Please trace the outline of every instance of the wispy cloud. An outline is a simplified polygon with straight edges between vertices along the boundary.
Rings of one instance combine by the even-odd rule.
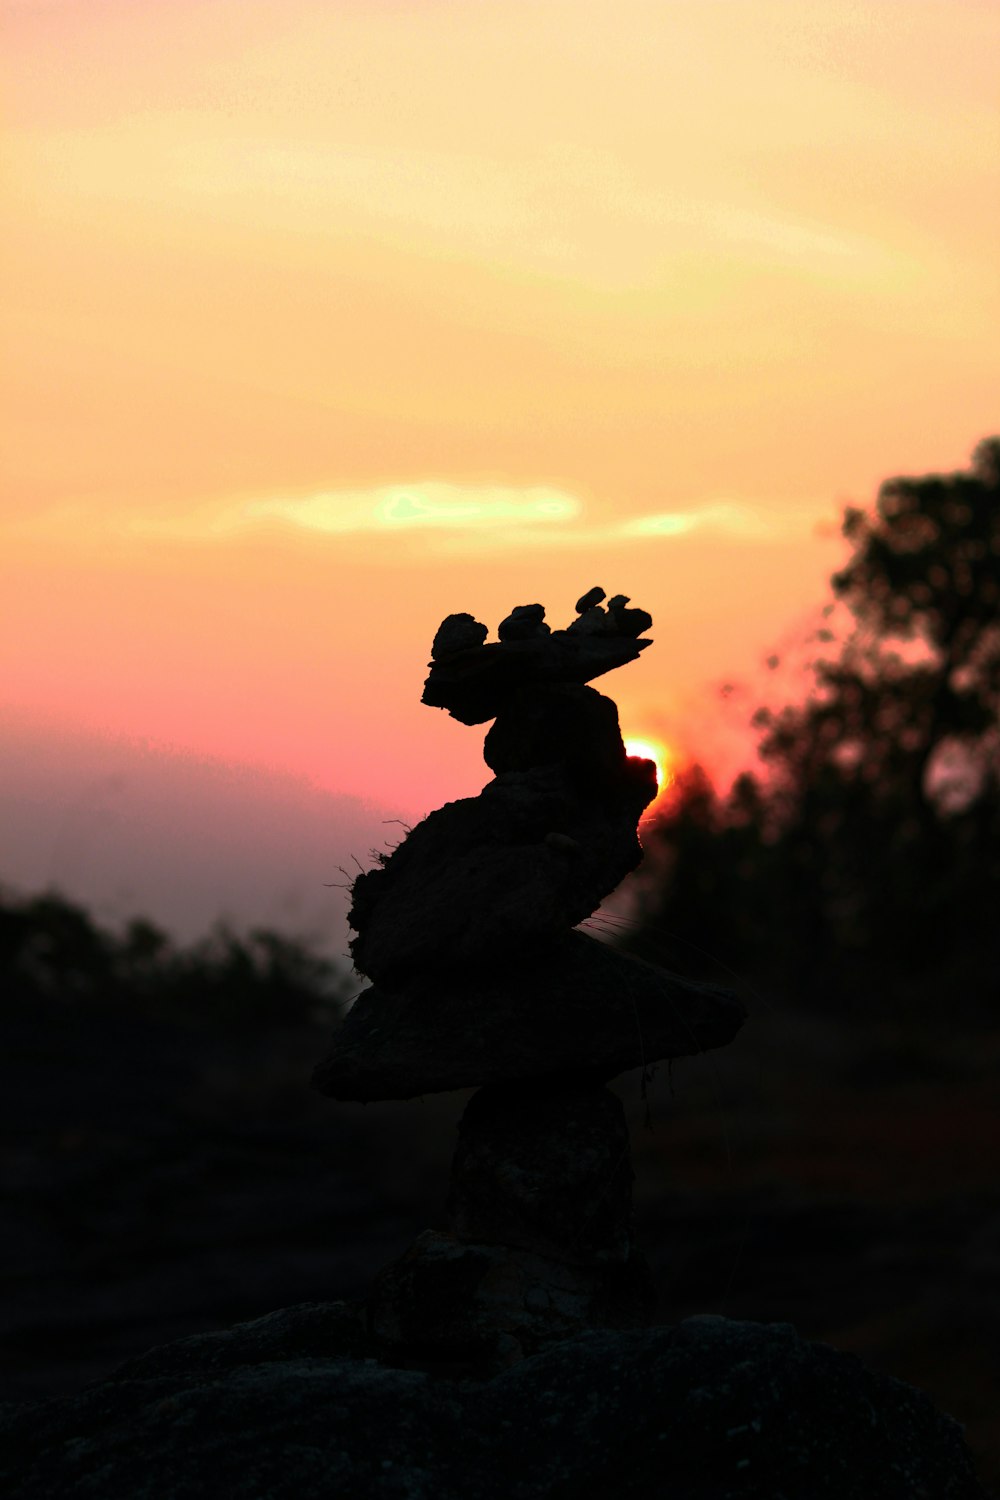
[[[727,501],[637,515],[610,522],[588,523],[581,500],[563,491],[544,487],[467,486],[434,481],[388,487],[368,492],[328,492],[301,499],[256,500],[226,514],[224,527],[276,521],[316,532],[342,535],[361,532],[433,531],[450,552],[468,547],[590,547],[679,538],[700,532],[757,540],[781,537],[796,529],[786,518],[744,502]]]
[[[697,531],[713,531],[751,538],[765,538],[786,534],[789,528],[781,519],[746,503],[718,502],[690,509],[660,512],[635,517],[620,524],[617,534],[622,538],[664,538],[684,536]]]
[[[453,553],[502,549],[508,552],[556,547],[563,550],[591,550],[675,542],[700,534],[717,536],[721,541],[766,543],[780,542],[810,534],[815,526],[816,506],[793,514],[744,502],[726,501],[629,516],[615,521],[590,523],[578,517],[576,524],[547,527],[503,526],[477,536],[452,530],[438,538],[438,548]]]
[[[327,492],[300,499],[269,499],[250,502],[228,517],[228,524],[252,524],[260,519],[285,521],[297,527],[333,534],[370,531],[495,529],[499,527],[562,523],[575,519],[583,511],[580,501],[567,493],[545,487],[465,486],[444,482],[432,481],[405,485],[390,486],[370,491]]]
[[[711,192],[691,171],[644,166],[605,146],[557,144],[503,161],[492,151],[460,151],[400,140],[331,148],[325,140],[268,139],[202,122],[195,138],[191,119],[163,122],[152,116],[135,120],[127,134],[110,124],[81,130],[38,130],[19,144],[34,177],[91,198],[182,200],[195,213],[207,207],[213,216],[277,205],[283,221],[338,218],[360,232],[424,247],[446,243],[453,254],[487,258],[490,264],[514,264],[576,283],[599,286],[662,285],[664,266],[695,253],[718,268],[751,261],[815,275],[883,275],[900,267],[885,245],[851,228],[835,212],[818,219],[783,205],[783,194],[748,199],[746,184],[722,178]]]
[[[369,489],[329,490],[306,496],[256,498],[207,509],[186,517],[133,519],[131,528],[145,533],[191,540],[217,540],[275,526],[313,535],[344,538],[406,534],[411,542],[422,534],[428,550],[453,554],[556,548],[578,550],[675,541],[701,533],[750,542],[778,541],[809,533],[816,522],[816,506],[791,513],[742,501],[726,500],[605,520],[589,520],[582,499],[556,487],[421,481]]]

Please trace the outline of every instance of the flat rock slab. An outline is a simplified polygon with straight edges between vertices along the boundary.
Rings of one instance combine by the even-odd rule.
[[[6,1500],[272,1500],[572,1500],[651,1500],[907,1500],[989,1500],[974,1475],[959,1426],[914,1388],[868,1370],[856,1357],[802,1340],[791,1327],[695,1317],[668,1329],[577,1335],[483,1382],[430,1377],[424,1370],[389,1368],[354,1352],[360,1323],[347,1309],[326,1313],[312,1304],[219,1334],[154,1350],[107,1381],[70,1397],[28,1408],[7,1408],[0,1418],[0,1486]]]
[[[403,987],[372,987],[360,995],[336,1034],[331,1054],[317,1069],[313,1079],[320,1091],[337,1099],[364,1102],[415,1097],[434,1092],[543,1078],[555,1074],[577,1075],[604,1082],[626,1070],[723,1046],[734,1038],[747,1014],[741,1002],[725,989],[680,978],[575,931],[547,947],[542,958],[522,955],[517,967],[483,966],[461,979],[419,975]]]

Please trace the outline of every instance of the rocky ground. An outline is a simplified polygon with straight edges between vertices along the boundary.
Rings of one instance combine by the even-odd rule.
[[[422,1226],[441,1222],[454,1127],[468,1095],[449,1095],[399,1105],[337,1106],[309,1091],[308,1075],[325,1048],[324,1037],[308,1028],[240,1034],[65,1010],[10,1019],[0,1055],[0,1111],[8,1211],[0,1258],[10,1296],[4,1312],[4,1398],[18,1400],[69,1392],[153,1345],[298,1303],[360,1296],[377,1268],[401,1253]],[[759,1010],[729,1049],[661,1070],[646,1088],[635,1073],[619,1082],[632,1125],[640,1235],[656,1273],[661,1323],[700,1313],[795,1324],[802,1334],[862,1355],[870,1366],[913,1382],[964,1424],[984,1481],[1000,1483],[1000,1119],[996,1111],[1000,1034],[955,1039],[874,1025],[861,1030]]]
[[[484,1378],[392,1364],[369,1334],[359,1305],[307,1303],[219,1332],[185,1338],[128,1362],[112,1378],[58,1401],[0,1410],[0,1481],[9,1500],[152,1500],[240,1495],[245,1500],[339,1496],[347,1500],[516,1500],[640,1500],[667,1487],[674,1500],[986,1500],[958,1425],[911,1386],[872,1371],[855,1356],[802,1340],[790,1325],[701,1316],[662,1328],[577,1332]]]

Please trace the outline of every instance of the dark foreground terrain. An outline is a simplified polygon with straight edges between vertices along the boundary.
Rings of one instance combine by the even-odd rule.
[[[326,1042],[315,1027],[209,1028],[56,1006],[23,1011],[6,1022],[0,1076],[7,1228],[0,1249],[5,1286],[3,1399],[28,1400],[71,1392],[152,1346],[300,1303],[360,1297],[375,1270],[402,1251],[422,1226],[441,1222],[453,1132],[464,1095],[379,1107],[334,1106],[309,1091],[308,1077]],[[1000,1032],[968,1036],[813,1020],[758,1009],[732,1048],[659,1073],[646,1089],[634,1074],[619,1084],[632,1118],[640,1236],[654,1268],[664,1325],[699,1313],[794,1325],[803,1336],[860,1354],[870,1367],[913,1383],[961,1422],[985,1483],[1000,1483]]]
[[[308,1303],[212,1334],[197,1335],[151,1351],[78,1395],[0,1412],[0,1479],[10,1500],[156,1500],[240,1495],[245,1500],[339,1496],[347,1500],[527,1500],[642,1500],[666,1487],[677,1500],[986,1500],[958,1425],[911,1386],[868,1370],[857,1357],[802,1340],[791,1326],[698,1316],[667,1328],[577,1333],[484,1378],[392,1364],[370,1337],[359,1305]]]

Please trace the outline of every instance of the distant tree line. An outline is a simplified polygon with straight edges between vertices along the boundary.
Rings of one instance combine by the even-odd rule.
[[[159,927],[140,917],[129,922],[120,934],[102,928],[86,910],[55,892],[26,898],[0,894],[0,1005],[8,1009],[20,1006],[85,1007],[94,1010],[137,1013],[203,1025],[279,1025],[324,1024],[335,1018],[352,991],[346,972],[302,942],[261,927],[241,936],[220,924],[201,942],[177,946]]]
[[[842,523],[851,558],[834,578],[805,698],[755,715],[760,765],[722,794],[697,764],[680,776],[646,841],[650,849],[644,910],[633,945],[694,972],[722,979],[720,964],[796,1004],[887,1015],[1000,1015],[1000,437],[980,443],[967,471],[891,479],[882,486],[873,512],[847,509]]]

